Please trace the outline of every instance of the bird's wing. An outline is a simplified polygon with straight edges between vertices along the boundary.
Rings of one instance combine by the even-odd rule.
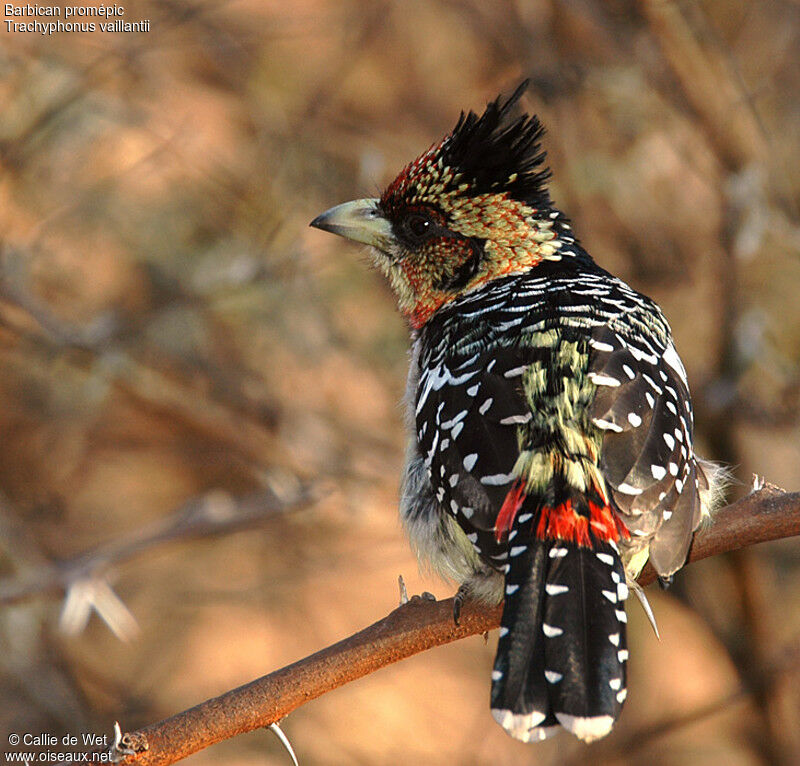
[[[503,548],[494,541],[495,520],[514,481],[514,467],[519,456],[518,427],[531,416],[522,388],[522,372],[533,360],[535,350],[514,346],[487,349],[457,363],[445,358],[437,365],[423,369],[418,386],[416,417],[417,441],[438,501],[443,508],[452,513],[487,561],[502,555]]]
[[[636,543],[637,538],[650,543],[650,557],[659,574],[670,575],[684,563],[693,530],[698,526],[701,516],[700,492],[705,478],[695,459],[692,446],[693,418],[685,370],[669,337],[657,334],[630,333],[630,323],[613,322],[593,331],[590,376],[598,387],[591,409],[592,422],[604,432],[601,454],[601,469],[614,501]]]

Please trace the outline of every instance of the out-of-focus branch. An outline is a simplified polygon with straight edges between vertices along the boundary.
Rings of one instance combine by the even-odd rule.
[[[35,567],[26,574],[0,581],[0,605],[17,603],[37,595],[53,592],[70,590],[74,583],[93,579],[109,567],[130,559],[152,548],[165,544],[227,534],[261,525],[275,517],[307,507],[316,500],[316,494],[312,487],[302,487],[289,499],[280,499],[271,491],[258,492],[241,498],[235,498],[221,491],[211,492],[188,502],[164,519],[132,535],[111,542],[73,558],[50,564]]]
[[[718,56],[713,56],[702,46],[689,25],[679,4],[657,0],[640,0],[639,6],[685,96],[721,160],[730,168],[735,169],[754,161],[764,161],[769,152],[757,119],[742,93],[739,78],[730,69],[730,62]]]
[[[294,470],[296,466],[290,465],[269,422],[275,416],[257,402],[239,401],[240,397],[219,395],[218,389],[200,391],[196,381],[141,361],[121,348],[114,349],[113,353],[99,352],[92,348],[74,347],[62,357],[69,370],[79,372],[88,370],[144,407],[167,414],[173,419],[187,423],[196,429],[228,444],[246,461],[256,466],[263,464],[266,459],[284,469]],[[44,377],[52,372],[52,351],[62,349],[46,335],[18,328],[5,320],[4,307],[0,300],[0,326],[9,325],[21,343],[5,356],[6,363],[13,363],[29,373],[34,372]]]
[[[742,464],[737,434],[748,413],[765,409],[756,397],[743,395],[741,382],[749,365],[765,362],[764,343],[744,343],[742,247],[755,214],[769,216],[774,229],[779,207],[791,222],[798,220],[792,185],[786,170],[774,160],[773,146],[738,63],[729,46],[715,42],[714,26],[706,22],[702,8],[657,0],[639,0],[639,5],[680,93],[696,117],[725,172],[721,186],[722,216],[720,257],[716,258],[719,342],[713,382],[705,389],[708,412],[703,430],[713,455],[732,466]],[[800,755],[800,737],[796,735],[795,713],[785,711],[796,706],[791,687],[780,674],[766,674],[775,633],[774,599],[769,592],[769,578],[763,576],[763,564],[748,550],[736,551],[728,561],[741,606],[742,622],[734,640],[722,638],[747,688],[751,691],[763,721],[753,745],[769,766],[796,764]],[[791,402],[791,382],[783,397]],[[747,399],[747,407],[739,407],[739,399]],[[789,414],[780,425],[792,422]]]
[[[565,762],[563,766],[582,766],[589,761],[600,766],[604,764],[618,764],[624,759],[640,757],[658,739],[703,721],[722,712],[728,711],[735,705],[748,701],[752,692],[745,684],[720,698],[690,710],[682,711],[664,719],[643,726],[623,736],[592,742],[590,751],[582,750],[576,752],[575,757]],[[773,677],[790,678],[800,665],[800,642],[795,640],[782,650],[765,670],[764,677],[766,684],[771,687]]]
[[[274,723],[310,700],[390,664],[425,650],[498,627],[502,608],[466,603],[458,627],[453,623],[453,600],[433,601],[415,598],[364,630],[304,659],[170,718],[123,737],[120,745],[130,751],[123,762],[146,766],[172,763],[224,739]],[[800,534],[800,493],[786,493],[774,486],[767,486],[723,509],[716,516],[713,524],[697,533],[689,555],[689,562],[759,543]],[[647,567],[638,581],[644,585],[655,580],[655,572]]]

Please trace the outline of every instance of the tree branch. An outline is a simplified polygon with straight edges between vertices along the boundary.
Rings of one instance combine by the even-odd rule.
[[[499,626],[501,608],[469,603],[462,609],[459,627],[453,623],[453,598],[436,602],[415,597],[384,618],[361,631],[304,659],[160,722],[123,736],[116,755],[127,754],[122,762],[142,766],[173,763],[217,742],[276,722],[305,703],[345,684],[419,652],[469,636],[484,633]],[[696,534],[688,559],[688,563],[747,546],[800,534],[800,493],[787,493],[770,484],[717,512],[713,524]],[[645,586],[656,578],[655,572],[647,566],[638,581]]]
[[[278,516],[304,509],[316,501],[319,490],[311,485],[302,484],[293,496],[282,500],[269,489],[238,497],[231,496],[220,490],[215,490],[190,500],[166,517],[126,537],[118,538],[82,554],[60,561],[43,563],[18,576],[0,579],[0,606],[19,603],[32,597],[56,591],[67,591],[76,581],[92,579],[113,565],[118,565],[151,549],[166,544],[229,534],[263,525]],[[6,533],[2,521],[0,517],[0,530]]]

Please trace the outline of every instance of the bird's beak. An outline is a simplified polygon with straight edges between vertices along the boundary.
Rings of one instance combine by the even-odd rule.
[[[394,239],[391,224],[380,211],[378,199],[368,198],[344,203],[334,207],[321,214],[311,222],[310,226],[339,235],[343,237],[375,247],[381,250],[386,250]]]

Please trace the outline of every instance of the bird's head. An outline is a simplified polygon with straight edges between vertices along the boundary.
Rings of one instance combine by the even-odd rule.
[[[378,198],[357,200],[339,205],[318,216],[310,225],[372,246],[374,262],[387,276],[398,299],[400,309],[413,328],[420,328],[438,309],[465,292],[499,277],[524,271],[545,260],[560,260],[560,246],[546,184],[549,175],[539,141],[544,131],[536,116],[514,116],[514,106],[528,85],[525,81],[510,98],[489,103],[482,115],[463,113],[452,132],[407,166]]]

